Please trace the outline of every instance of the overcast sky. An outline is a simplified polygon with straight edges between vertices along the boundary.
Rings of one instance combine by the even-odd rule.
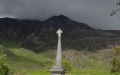
[[[109,16],[110,12],[115,8],[116,2],[118,2],[118,0],[0,0],[0,17],[13,17],[23,19],[35,19],[43,21],[52,16],[62,14],[76,21],[85,23],[94,28],[100,29],[119,30],[120,30],[120,11],[116,14],[113,16]]]

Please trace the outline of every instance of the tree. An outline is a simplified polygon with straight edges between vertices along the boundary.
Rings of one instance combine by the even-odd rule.
[[[116,12],[120,10],[120,6],[119,8],[120,4],[120,2],[119,0],[116,4],[115,9],[111,11],[113,12],[110,13],[110,16],[114,16],[112,15],[116,14]]]
[[[114,51],[115,49],[115,54],[112,62],[113,68],[112,67],[111,72],[116,74],[116,75],[120,74],[120,46],[119,46],[115,47]]]
[[[9,75],[9,71],[8,66],[5,60],[6,56],[6,55],[3,50],[0,50],[0,75]]]

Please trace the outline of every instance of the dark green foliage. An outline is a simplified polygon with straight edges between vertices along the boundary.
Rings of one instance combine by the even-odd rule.
[[[0,50],[0,75],[9,75],[9,70],[8,65],[7,65],[5,60],[6,56],[7,55],[3,52],[5,51]]]
[[[114,58],[112,62],[113,67],[111,71],[111,72],[116,74],[116,75],[120,74],[120,46],[116,46],[118,47],[115,47],[115,54]]]
[[[63,67],[66,72],[68,72],[72,71],[72,64],[66,60],[62,62]]]
[[[59,28],[63,31],[62,38],[62,49],[64,50],[69,49],[73,49],[81,51],[82,50],[92,50],[90,51],[104,49],[108,48],[112,48],[112,46],[119,45],[120,43],[120,31],[110,30],[100,30],[94,29],[87,25],[88,24],[81,23],[74,21],[67,17],[63,15],[59,15],[61,16],[54,16],[50,18],[45,21],[41,22],[42,21],[28,20],[20,20],[9,18],[1,18],[0,21],[0,43],[3,45],[6,41],[3,41],[3,37],[5,40],[8,39],[7,41],[9,41],[14,42],[20,45],[25,48],[33,51],[37,53],[49,50],[55,50],[56,48],[57,42],[58,40],[56,32]],[[5,38],[6,36],[6,39]]]

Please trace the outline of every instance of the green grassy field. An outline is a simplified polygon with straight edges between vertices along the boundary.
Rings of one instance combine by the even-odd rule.
[[[78,69],[80,70],[74,70],[70,73],[65,73],[68,75],[113,75],[115,74],[111,74],[109,70],[89,70],[91,69],[87,70],[82,70]],[[44,69],[43,69],[41,70],[31,70],[25,71],[21,71],[20,74],[25,75],[51,75],[51,72],[47,69],[48,70]]]
[[[22,47],[10,42],[6,42],[4,46],[2,45],[0,45],[0,49],[1,49],[5,50],[8,55],[7,61],[11,68],[13,68],[15,71],[15,75],[51,75],[50,71],[49,71],[50,69],[53,65],[55,60],[56,50],[53,50],[44,52],[37,54],[29,50],[22,48]],[[111,62],[114,52],[113,50],[104,50],[93,52],[81,52],[73,50],[66,50],[68,51],[63,51],[63,60],[67,60],[73,65],[73,69],[71,73],[67,73],[67,74],[76,75],[115,75],[110,73],[111,65],[110,61]]]
[[[23,48],[13,43],[9,42],[8,42],[4,45],[6,46],[0,45],[0,48],[6,51],[7,55],[7,59],[8,65],[9,63],[11,67],[13,67],[18,70],[23,69],[40,69],[46,67],[44,68],[48,68],[52,65],[52,61],[49,59],[44,57],[39,54],[37,54],[29,50]]]
[[[63,53],[62,57],[63,55],[63,60],[67,60],[68,61],[72,64],[74,69],[97,69],[102,70],[100,69],[105,70],[110,70],[112,66],[110,62],[112,61],[113,57],[114,50],[102,50],[94,52],[81,52],[73,50],[69,50],[61,52]],[[55,53],[57,52],[54,51],[46,51],[48,52],[43,52],[39,54],[43,56],[46,58],[50,59],[54,61],[55,57]]]

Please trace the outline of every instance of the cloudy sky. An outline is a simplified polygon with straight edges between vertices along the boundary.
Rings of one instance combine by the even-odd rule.
[[[73,20],[80,22],[81,22],[85,23],[94,28],[95,28],[99,29],[120,30],[120,11],[116,14],[113,16],[109,16],[110,12],[114,9],[115,9],[116,2],[118,2],[118,0],[0,0],[0,17],[11,17],[23,19],[35,19],[43,21],[52,16],[62,14],[66,16],[67,16]]]

